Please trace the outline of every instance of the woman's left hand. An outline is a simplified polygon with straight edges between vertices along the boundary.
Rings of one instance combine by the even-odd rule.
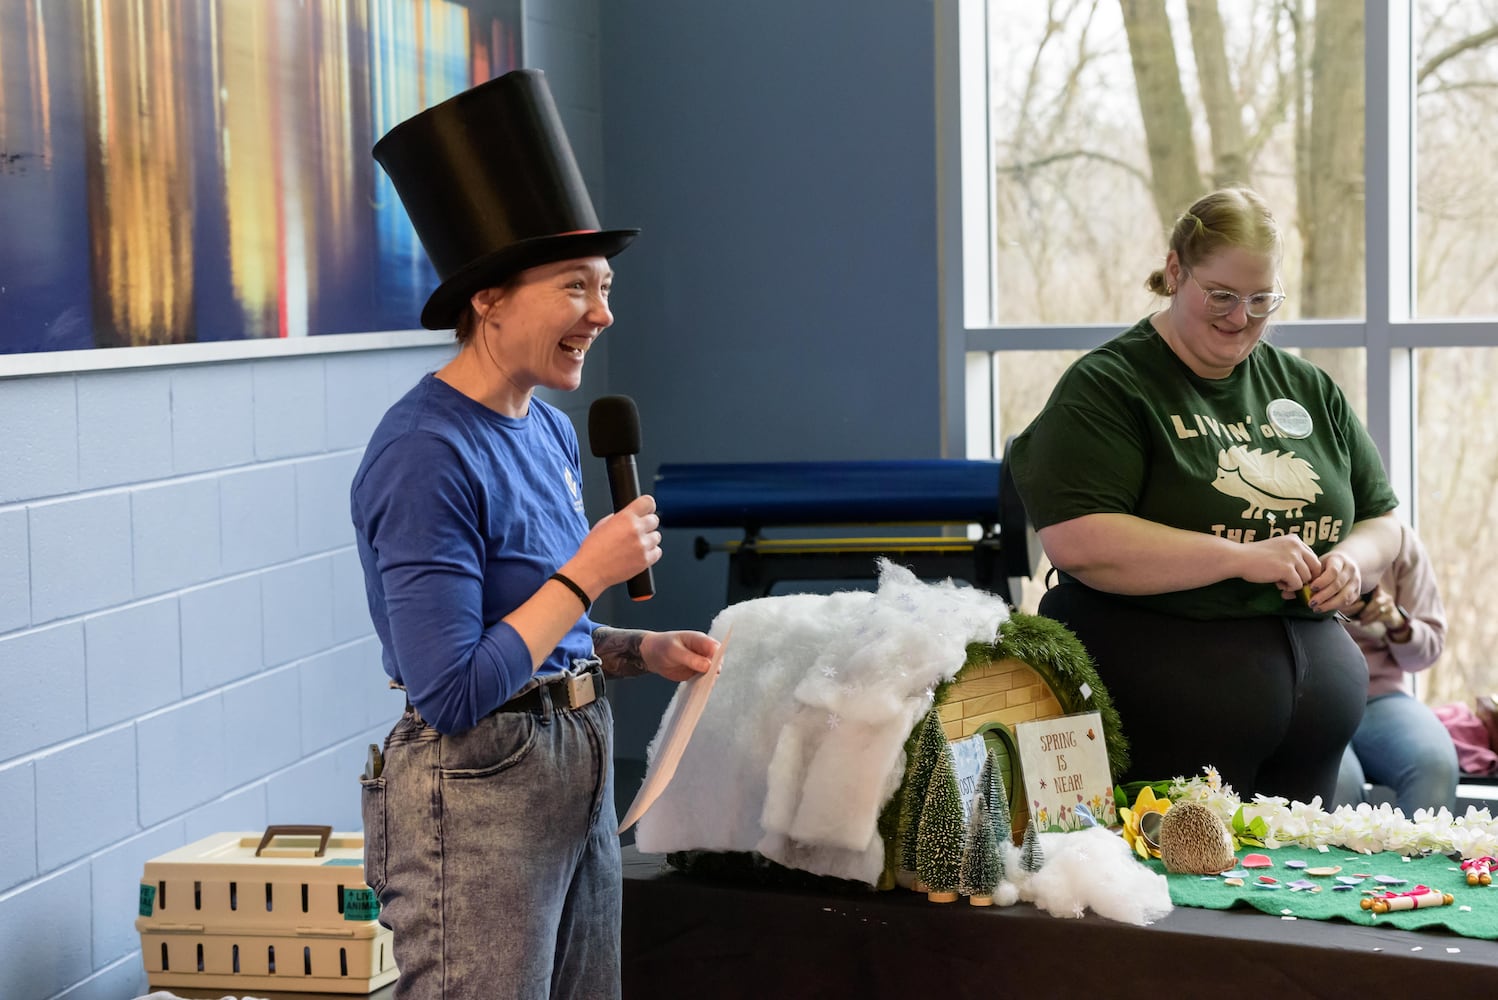
[[[1361,602],[1348,611],[1349,615],[1356,617],[1359,622],[1365,625],[1381,624],[1387,631],[1402,631],[1408,621],[1396,603],[1392,595],[1382,585],[1375,587],[1366,603]]]
[[[698,631],[681,630],[664,632],[646,632],[641,642],[640,653],[647,671],[672,681],[685,681],[707,671],[719,646],[718,640]]]
[[[1321,557],[1322,572],[1310,582],[1311,593],[1309,605],[1313,610],[1324,612],[1344,611],[1360,601],[1362,592],[1362,579],[1361,570],[1357,563],[1346,555],[1334,549]]]

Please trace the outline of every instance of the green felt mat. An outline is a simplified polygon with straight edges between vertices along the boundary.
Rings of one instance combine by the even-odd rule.
[[[1243,886],[1227,886],[1221,878],[1166,873],[1160,860],[1151,860],[1150,867],[1167,876],[1172,901],[1175,905],[1219,909],[1248,905],[1269,914],[1307,919],[1340,919],[1363,925],[1388,925],[1408,930],[1440,928],[1471,938],[1498,939],[1498,885],[1468,886],[1458,863],[1441,854],[1404,860],[1397,854],[1360,855],[1337,847],[1324,852],[1296,847],[1284,847],[1274,850],[1240,849],[1236,856],[1240,861],[1250,853],[1263,853],[1274,862],[1271,868],[1246,869]],[[1456,897],[1452,905],[1378,915],[1361,908],[1362,890],[1378,888],[1398,893],[1410,891],[1421,884]],[[1338,875],[1384,875],[1406,880],[1405,884],[1382,886],[1371,877],[1350,891],[1332,891],[1336,877],[1313,877],[1285,862],[1303,860],[1309,868],[1342,866]],[[1261,874],[1280,879],[1281,887],[1270,891],[1253,887]],[[1290,890],[1287,883],[1305,879],[1323,887],[1320,892]]]

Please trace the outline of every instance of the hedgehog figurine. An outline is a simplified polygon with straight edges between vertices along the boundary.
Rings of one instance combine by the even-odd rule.
[[[1235,862],[1232,837],[1227,827],[1211,809],[1197,801],[1175,802],[1163,815],[1159,831],[1160,856],[1168,872],[1205,875],[1218,874],[1232,868]]]

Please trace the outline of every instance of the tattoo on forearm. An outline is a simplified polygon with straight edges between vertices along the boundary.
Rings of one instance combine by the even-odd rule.
[[[618,677],[638,676],[648,672],[641,652],[641,646],[644,635],[643,631],[605,627],[598,627],[593,634],[595,651],[602,662],[604,671],[610,675]]]

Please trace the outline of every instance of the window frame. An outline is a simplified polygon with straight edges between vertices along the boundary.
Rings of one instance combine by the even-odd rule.
[[[1289,320],[1275,324],[1275,343],[1291,348],[1362,348],[1366,356],[1367,425],[1401,503],[1401,516],[1417,525],[1416,348],[1498,347],[1498,321],[1418,319],[1413,316],[1414,258],[1414,15],[1411,0],[1365,0],[1365,136],[1366,316],[1360,320]],[[993,280],[988,248],[993,246],[987,102],[987,4],[982,0],[937,0],[938,195],[943,366],[943,455],[999,454],[1003,444],[993,440],[993,417],[967,411],[968,372],[992,371],[992,356],[1003,351],[1090,350],[1120,332],[1125,324],[1043,326],[968,324],[967,316],[992,316]],[[988,355],[989,365],[968,358]]]

